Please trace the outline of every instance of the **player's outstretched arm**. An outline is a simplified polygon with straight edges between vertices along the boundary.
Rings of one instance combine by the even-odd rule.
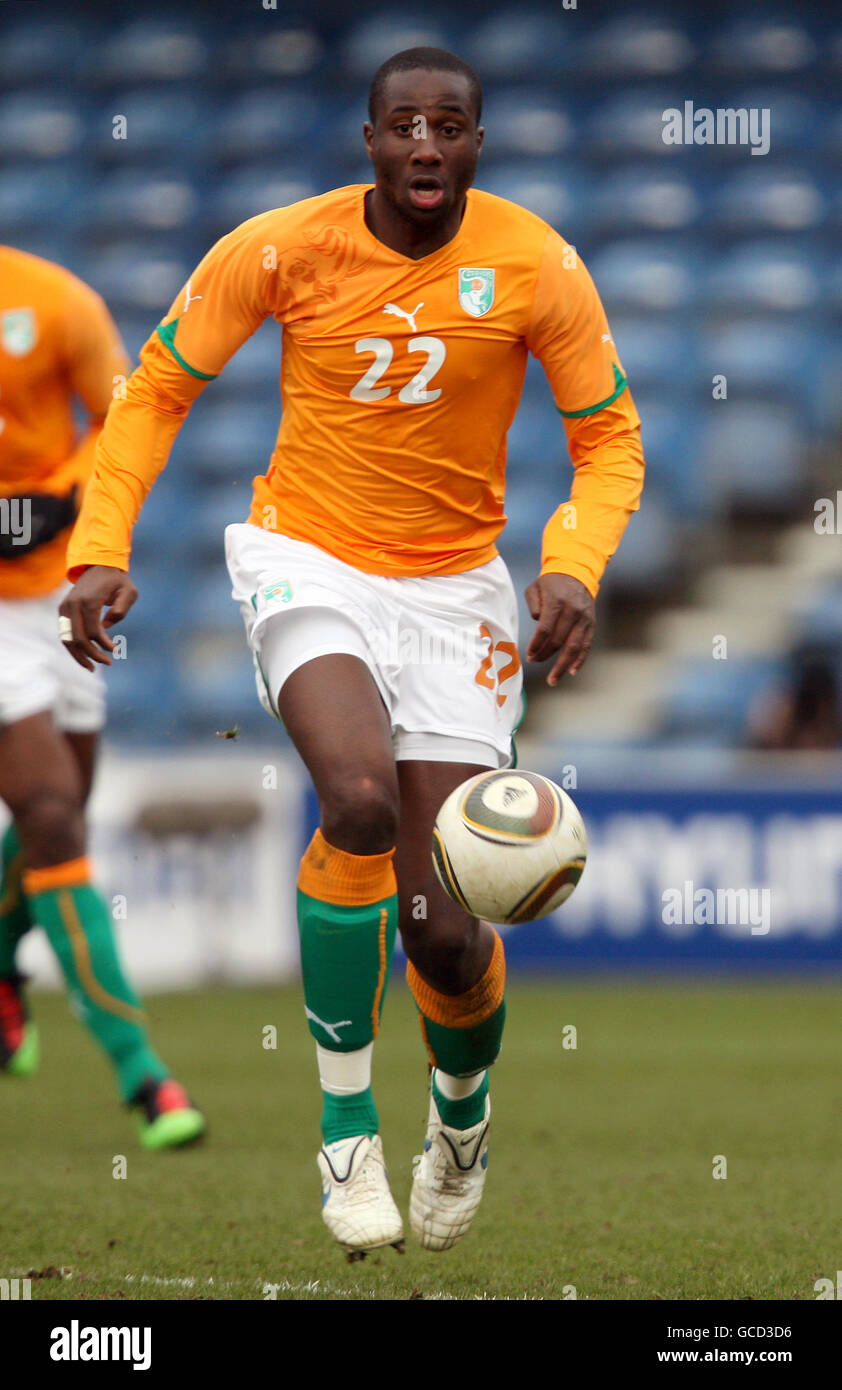
[[[526,590],[525,594],[531,615],[537,624],[527,650],[527,660],[541,662],[558,652],[558,656],[547,678],[547,683],[554,687],[564,673],[577,674],[587,657],[595,628],[595,600],[582,582],[571,576],[558,573],[541,574]]]
[[[84,571],[60,605],[59,615],[70,620],[73,638],[64,644],[75,660],[89,671],[93,671],[95,663],[110,665],[115,644],[106,631],[124,618],[138,597],[138,592],[127,572],[110,566],[94,565]],[[108,609],[103,617],[102,608]]]

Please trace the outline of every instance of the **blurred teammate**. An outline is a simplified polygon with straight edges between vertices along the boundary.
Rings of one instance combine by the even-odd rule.
[[[571,505],[560,507],[544,531],[542,571],[527,593],[536,626],[527,654],[539,662],[557,653],[549,684],[581,667],[590,646],[599,578],[638,502],[643,472],[638,420],[594,285],[572,249],[540,218],[500,198],[471,190],[482,140],[480,85],[470,68],[441,49],[399,53],[374,75],[365,136],[377,183],[348,187],[252,219],[221,240],[203,260],[142,352],[142,363],[109,417],[68,559],[76,586],[61,608],[72,625],[71,652],[86,666],[110,661],[108,627],[125,615],[137,594],[128,576],[131,529],[191,404],[269,314],[283,324],[282,421],[269,471],[256,479],[250,521],[226,528],[228,564],[256,663],[261,700],[287,727],[317,789],[322,821],[300,865],[298,907],[306,1013],[316,1045],[323,1100],[323,1218],[351,1255],[400,1240],[403,1227],[386,1179],[370,1072],[396,930],[401,932],[432,1071],[427,1137],[415,1170],[410,1211],[412,1229],[426,1249],[446,1249],[467,1231],[481,1197],[487,1158],[489,1068],[499,1053],[505,1013],[503,945],[493,927],[466,914],[439,888],[431,863],[431,828],[448,792],[473,773],[508,764],[522,697],[515,594],[494,543],[503,526],[505,436],[518,404],[529,350],[542,361],[566,427],[575,471]]]
[[[0,1068],[13,1075],[29,1076],[38,1064],[38,1033],[27,1017],[16,960],[18,941],[35,922],[42,925],[64,973],[75,1009],[113,1062],[122,1099],[139,1107],[142,1143],[153,1149],[197,1138],[205,1123],[150,1045],[140,1002],[121,969],[107,906],[92,883],[86,855],[84,809],[93,776],[97,736],[105,719],[102,678],[68,661],[59,639],[57,605],[65,590],[66,544],[93,462],[95,443],[112,397],[114,378],[123,377],[130,364],[102,299],[65,269],[7,246],[0,246],[0,795],[14,817],[3,838],[0,889]],[[73,417],[73,400],[79,399],[91,419],[86,432],[77,440]]]

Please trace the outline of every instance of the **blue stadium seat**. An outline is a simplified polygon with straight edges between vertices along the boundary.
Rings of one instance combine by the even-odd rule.
[[[570,150],[574,142],[575,132],[568,108],[554,92],[530,87],[526,88],[495,88],[485,93],[482,122],[488,131],[481,162],[486,165],[490,160],[518,157],[547,159],[554,158]]]
[[[483,190],[512,201],[541,217],[563,234],[571,235],[571,228],[575,225],[577,234],[587,225],[589,210],[585,179],[565,164],[564,174],[560,174],[552,161],[524,161],[481,167],[476,185]]]
[[[796,604],[793,615],[797,624],[798,637],[801,642],[827,645],[842,654],[842,577],[832,577],[819,583],[801,600]],[[829,546],[839,545],[839,540],[828,534],[823,543]]]
[[[8,22],[3,25],[0,43],[0,84],[9,85],[19,90],[25,85],[57,79],[65,86],[69,76],[74,74],[81,57],[90,48],[91,32],[84,18],[76,13],[71,22],[63,22],[39,14],[36,22],[32,16],[18,23]]]
[[[218,561],[193,570],[188,608],[188,622],[191,633],[227,633],[242,636],[244,655],[246,650],[245,631],[239,606],[232,597],[232,586],[223,555]]]
[[[326,186],[315,176],[311,165],[277,165],[269,163],[241,167],[218,182],[214,187],[213,194],[204,201],[202,211],[207,228],[213,228],[212,235],[219,236],[251,217],[263,212],[314,196],[323,191]]]
[[[696,48],[686,32],[671,19],[645,14],[608,21],[584,37],[576,51],[576,66],[588,73],[598,74],[600,80],[629,80],[666,77],[685,71],[694,59]]]
[[[367,17],[354,27],[341,46],[340,62],[350,76],[360,81],[368,83],[379,66],[396,52],[415,46],[429,46],[453,49],[452,39],[440,20],[425,7],[413,7],[382,10]]]
[[[239,21],[218,59],[225,75],[239,79],[250,88],[256,81],[266,78],[286,80],[300,78],[313,79],[322,66],[327,50],[317,31],[305,22],[278,25],[275,16],[269,33],[265,24],[254,28],[253,32],[241,32]]]
[[[89,190],[87,179],[67,163],[57,164],[31,166],[9,165],[0,169],[0,226],[4,240],[15,244],[23,232],[30,229],[40,231],[47,220],[58,226],[70,229],[76,226],[81,207]]]
[[[778,659],[761,657],[743,658],[729,654],[727,659],[715,660],[710,656],[678,662],[666,679],[664,694],[661,700],[659,734],[664,740],[695,739],[703,735],[714,736],[723,742],[740,743],[745,737],[748,714],[752,703],[781,673],[782,665]]]
[[[125,241],[112,243],[90,260],[85,268],[83,277],[101,293],[114,314],[123,312],[151,317],[150,333],[162,318],[194,267],[192,261],[171,248],[169,253],[153,254],[146,241]]]
[[[101,105],[91,123],[94,152],[99,160],[123,165],[141,162],[151,165],[155,161],[172,166],[174,143],[177,147],[178,169],[182,177],[190,175],[213,148],[214,114],[212,105],[189,87],[173,93],[156,88],[142,87],[115,94],[107,104]],[[125,116],[125,127],[114,124],[117,116]]]
[[[684,90],[625,90],[599,104],[586,121],[583,139],[586,152],[597,160],[625,165],[630,159],[642,157],[664,159],[674,155],[678,147],[663,142],[664,127],[663,112],[670,108],[683,109]]]
[[[505,505],[507,520],[501,540],[507,557],[514,563],[531,564],[537,573],[540,568],[542,536],[545,525],[561,504],[568,499],[572,469],[568,466],[555,469],[555,480],[549,475],[530,477],[527,470],[522,477],[515,471],[510,471],[507,482]]]
[[[160,317],[153,314],[142,314],[138,315],[123,312],[115,315],[117,326],[126,349],[132,360],[133,365],[137,364],[140,351],[155,330]]]
[[[137,235],[149,231],[185,237],[189,234],[200,207],[199,191],[179,168],[160,167],[153,172],[135,169],[112,171],[107,178],[99,180],[85,204],[84,219],[87,236],[94,238],[105,238],[129,225]]]
[[[750,395],[809,408],[815,418],[823,411],[824,374],[830,347],[820,335],[796,324],[782,323],[770,333],[768,322],[761,319],[737,319],[710,326],[700,336],[701,369],[707,384],[716,375],[725,375],[729,402]]]
[[[32,92],[4,98],[0,103],[0,160],[14,159],[18,161],[71,159],[80,152],[85,138],[84,108],[45,89],[38,89]]]
[[[312,88],[302,90],[278,89],[277,85],[250,90],[223,109],[217,121],[214,142],[216,157],[223,162],[238,163],[244,160],[270,160],[282,154],[308,148],[323,116],[323,108]]]
[[[459,51],[481,76],[482,81],[556,78],[571,66],[574,41],[572,35],[571,16],[560,17],[557,9],[518,7],[505,8],[472,24],[464,36]]]
[[[708,203],[708,220],[716,234],[753,235],[814,231],[820,226],[826,214],[826,200],[817,182],[809,173],[797,169],[765,166],[742,169],[722,182]]]
[[[797,410],[781,405],[775,406],[766,401],[730,401],[718,403],[718,409],[711,407],[703,452],[703,465],[719,497],[736,504],[785,508],[791,504],[798,491],[807,454],[808,442]]]
[[[525,478],[534,481],[536,476],[552,477],[560,460],[566,459],[566,439],[560,414],[548,394],[546,398],[538,401],[526,396],[521,402],[507,437],[507,456],[510,482],[514,473],[522,472]]]
[[[86,83],[100,85],[147,82],[180,84],[212,75],[210,60],[211,49],[195,23],[148,18],[136,21],[108,34],[103,40],[87,48],[82,68]]]
[[[816,306],[824,292],[826,270],[820,258],[811,254],[811,248],[777,239],[743,242],[714,265],[707,287],[707,298],[712,305],[746,313],[759,310],[793,314],[809,310]]]
[[[699,358],[697,333],[688,330],[687,325],[670,325],[650,315],[630,317],[617,313],[611,317],[611,328],[616,346],[636,401],[639,391],[655,387],[672,393],[676,387],[699,386]]]
[[[646,239],[638,241],[625,240],[612,243],[590,260],[589,267],[609,314],[619,310],[667,313],[680,310],[685,313],[694,306],[700,293],[700,275],[703,263],[701,256],[686,238],[677,245],[675,240]]]
[[[710,514],[714,507],[715,495],[709,475],[701,465],[701,451],[704,438],[705,420],[701,412],[670,399],[667,392],[662,389],[655,394],[635,393],[635,400],[641,420],[641,435],[647,466],[647,478],[644,506],[648,495],[648,488],[654,484],[678,516],[696,520]]]
[[[594,232],[603,236],[625,234],[639,230],[650,233],[679,232],[692,227],[698,221],[702,205],[699,187],[686,173],[675,168],[643,166],[624,169],[608,173],[598,181],[589,199],[589,212]]]
[[[714,36],[706,59],[712,69],[746,76],[773,76],[777,78],[801,75],[813,65],[818,55],[817,44],[804,24],[790,13],[780,11],[757,18],[741,18],[727,25]]]

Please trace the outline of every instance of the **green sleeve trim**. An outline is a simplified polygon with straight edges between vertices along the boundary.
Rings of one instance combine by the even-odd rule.
[[[615,401],[628,385],[628,381],[616,364],[612,362],[615,384],[615,389],[611,395],[602,401],[590,407],[576,411],[566,411],[557,406],[563,418],[582,418],[593,414],[605,408]]]
[[[159,337],[180,366],[191,375],[201,380],[210,381],[216,379],[217,374],[210,374],[204,373],[192,367],[181,355],[176,348],[174,341],[176,329],[179,321],[176,319],[166,325],[159,325],[156,330]]]

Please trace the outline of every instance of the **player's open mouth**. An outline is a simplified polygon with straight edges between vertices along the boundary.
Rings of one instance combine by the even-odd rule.
[[[433,179],[418,178],[411,183],[409,189],[410,199],[415,207],[422,208],[436,208],[443,200],[444,192],[440,183]]]

